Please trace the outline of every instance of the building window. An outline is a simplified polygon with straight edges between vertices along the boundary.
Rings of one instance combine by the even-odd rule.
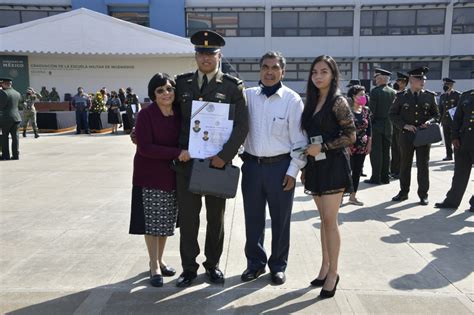
[[[22,23],[31,21],[46,17],[48,16],[48,12],[46,11],[42,11],[36,10],[38,11],[21,11],[21,13]]]
[[[0,27],[6,27],[14,25],[21,23],[21,18],[20,11],[18,10],[0,10]]]
[[[353,36],[353,11],[313,11],[291,12],[285,11],[277,12],[273,11],[272,14],[272,36],[280,37],[295,36]]]
[[[150,23],[149,22],[149,8],[144,6],[145,7],[137,6],[109,6],[108,10],[110,16],[129,22],[144,26],[149,27]]]
[[[260,70],[259,59],[253,58],[247,58],[245,59],[231,59],[227,62],[223,64],[223,71],[239,77],[245,81],[260,81]],[[286,67],[284,81],[306,81],[308,78],[313,58],[287,58],[287,62]],[[336,60],[341,74],[341,80],[349,80],[352,75],[352,62],[345,62]]]
[[[415,10],[412,9],[408,10],[380,10],[368,11],[370,10],[361,11],[361,36],[374,36],[397,35],[433,35],[444,34],[445,14],[445,9],[421,9]]]
[[[374,72],[374,68],[381,68],[392,72],[392,79],[396,78],[396,71],[406,73],[411,70],[418,67],[425,66],[429,67],[429,71],[427,74],[427,80],[441,80],[442,61],[381,61],[379,62],[359,62],[359,79],[372,79]]]
[[[51,11],[51,7],[28,7],[26,9],[22,9],[0,10],[0,27],[6,27],[22,23],[27,22],[61,13],[67,12],[70,9],[67,7],[52,7],[55,11]]]
[[[203,12],[187,12],[187,34],[190,36],[200,30],[211,29],[221,34],[226,37],[264,37],[264,31],[265,17],[264,12],[212,12],[207,11]]]
[[[469,8],[455,8],[453,12],[453,16],[452,33],[455,34],[470,33],[474,33],[474,6]]]
[[[474,79],[474,73],[473,75],[474,67],[474,60],[460,60],[458,61],[450,61],[449,76],[454,79]]]

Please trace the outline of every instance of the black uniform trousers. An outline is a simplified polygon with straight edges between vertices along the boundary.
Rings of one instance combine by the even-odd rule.
[[[390,170],[392,174],[399,174],[400,170],[400,145],[399,141],[401,130],[394,126],[392,135],[391,150],[391,159]]]
[[[2,127],[1,145],[2,149],[2,160],[8,160],[12,157],[16,159],[19,158],[19,131],[18,133],[20,122],[11,122],[9,123],[5,123]],[[12,138],[12,156],[10,156],[9,139],[10,134]]]
[[[452,157],[453,151],[451,138],[452,136],[451,126],[448,124],[442,124],[443,129],[444,141],[446,149],[446,156],[448,157]]]
[[[189,192],[188,188],[189,184],[189,176],[184,173],[177,173],[177,193],[179,214],[178,215],[178,222],[180,230],[180,253],[183,270],[196,273],[199,267],[196,261],[196,259],[200,252],[198,240],[200,221],[200,214],[203,196]],[[224,216],[226,199],[208,195],[204,197],[205,201],[207,222],[205,244],[205,251],[206,261],[202,264],[206,268],[211,268],[218,267],[219,261],[223,250],[224,234]]]
[[[376,131],[372,128],[372,149],[370,154],[370,158],[372,169],[372,173],[371,180],[375,182],[389,182],[390,153],[391,139],[391,135],[386,135],[383,133]]]
[[[361,176],[366,154],[364,153],[360,154],[358,153],[356,154],[352,154],[350,157],[350,161],[352,172],[352,178],[354,190],[355,193],[356,191],[357,193],[360,180],[360,176]]]
[[[473,164],[474,164],[474,150],[463,149],[462,144],[460,149],[454,151],[455,157],[454,175],[453,176],[451,187],[446,196],[445,202],[451,205],[458,206],[461,202],[463,196],[468,184]],[[470,202],[472,207],[474,207],[474,195]]]
[[[254,270],[258,270],[265,267],[267,262],[271,272],[275,273],[285,271],[287,266],[289,252],[291,216],[294,194],[294,189],[287,191],[283,190],[282,182],[288,169],[291,158],[289,158],[277,162],[268,164],[260,163],[256,160],[249,159],[245,160],[242,169],[242,181],[241,186],[243,197],[246,231],[246,236],[245,253],[247,260],[247,268]],[[272,240],[270,257],[267,261],[267,255],[264,248],[264,241],[266,221],[266,203],[268,205],[271,221]]]
[[[408,195],[410,189],[411,175],[411,169],[412,167],[414,154],[416,154],[417,179],[418,185],[418,196],[421,198],[428,198],[429,182],[429,157],[431,145],[427,145],[416,147],[413,144],[415,134],[406,130],[402,130],[400,136],[400,150],[401,154],[400,167],[400,191],[402,195]]]

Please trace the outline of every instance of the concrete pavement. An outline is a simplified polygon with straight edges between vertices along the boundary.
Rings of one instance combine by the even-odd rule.
[[[290,257],[286,283],[280,287],[272,285],[267,274],[250,283],[241,283],[240,276],[246,265],[244,253],[245,232],[241,193],[228,201],[226,213],[226,236],[221,266],[227,278],[224,285],[209,285],[202,269],[193,286],[182,290],[175,287],[176,277],[166,278],[164,288],[153,288],[148,283],[147,271],[148,261],[143,237],[128,235],[134,146],[126,135],[79,135],[67,134],[42,134],[39,139],[20,139],[21,160],[0,162],[0,312],[15,314],[117,314],[128,313],[179,314],[189,313],[200,314],[224,313],[241,314],[274,313],[349,314],[474,314],[474,215],[466,211],[474,186],[472,179],[460,208],[455,211],[433,209],[433,203],[442,201],[450,186],[454,163],[441,161],[445,149],[440,145],[434,145],[431,151],[430,174],[430,206],[418,206],[415,166],[412,177],[412,189],[409,200],[399,203],[389,201],[398,191],[398,180],[382,186],[370,187],[362,183],[358,196],[366,205],[360,207],[344,204],[339,215],[342,244],[340,263],[340,282],[334,299],[322,300],[318,299],[319,289],[310,287],[309,282],[316,277],[320,265],[319,215],[311,198],[303,193],[301,183],[297,187],[292,218]],[[181,272],[179,254],[179,228],[175,236],[170,238],[165,253],[167,262]],[[205,214],[203,209],[201,216],[200,244],[204,244]],[[268,219],[266,246],[268,250],[271,241],[270,224]],[[370,162],[366,160],[365,173],[370,174]],[[201,254],[198,262],[205,261]]]

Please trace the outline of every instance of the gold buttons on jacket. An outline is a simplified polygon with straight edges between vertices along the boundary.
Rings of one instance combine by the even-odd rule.
[[[199,101],[202,101],[204,99],[201,97],[200,96]]]
[[[418,112],[415,112],[415,115],[418,115]]]
[[[418,120],[415,120],[415,123],[418,123]]]

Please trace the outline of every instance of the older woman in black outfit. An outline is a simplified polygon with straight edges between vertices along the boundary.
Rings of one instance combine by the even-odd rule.
[[[307,194],[313,195],[317,208],[320,212],[321,224],[322,262],[318,277],[310,283],[314,286],[323,286],[319,296],[326,298],[334,296],[339,279],[337,271],[340,245],[340,237],[338,227],[338,213],[342,197],[344,192],[352,192],[352,182],[349,155],[345,148],[356,141],[355,128],[351,111],[345,98],[341,95],[338,87],[339,83],[339,73],[337,65],[332,57],[324,55],[318,57],[313,61],[307,84],[307,98],[301,121],[302,127],[311,141],[318,136],[322,137],[322,143],[318,144],[313,140],[305,151],[308,158],[308,163],[303,172],[301,178]],[[321,158],[321,153],[325,153],[325,158]]]

